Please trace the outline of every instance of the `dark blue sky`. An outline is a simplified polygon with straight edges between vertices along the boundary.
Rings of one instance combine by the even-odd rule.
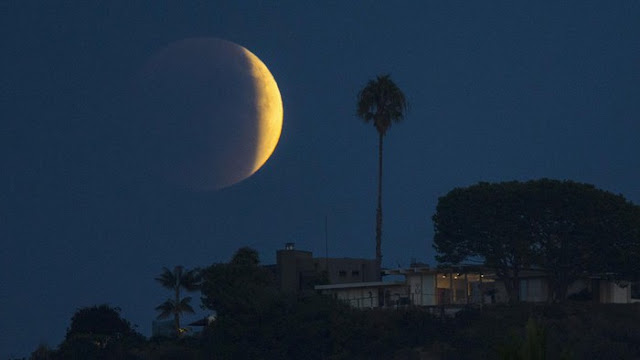
[[[155,306],[170,295],[152,280],[167,265],[204,266],[229,259],[238,246],[256,247],[265,263],[275,262],[275,250],[292,241],[300,248],[324,254],[324,221],[327,216],[330,256],[375,257],[376,129],[355,118],[356,94],[375,75],[389,73],[411,102],[406,121],[391,128],[385,140],[383,265],[408,265],[412,258],[433,263],[431,218],[438,198],[453,188],[483,181],[523,180],[544,177],[588,182],[640,204],[640,3],[636,1],[492,2],[465,1],[349,2],[248,2],[220,4],[208,1],[162,5],[157,2],[99,2],[37,3],[15,1],[0,7],[2,43],[1,81],[0,274],[0,357],[28,355],[41,341],[55,347],[62,339],[72,313],[79,307],[102,303],[121,307],[124,315],[149,336]],[[129,130],[135,123],[125,104],[136,101],[125,94],[135,74],[152,54],[176,39],[214,36],[243,45],[263,60],[277,80],[284,102],[284,129],[278,146],[267,164],[252,177],[232,187],[214,193],[190,193],[163,187],[138,177],[127,151],[137,142]]]

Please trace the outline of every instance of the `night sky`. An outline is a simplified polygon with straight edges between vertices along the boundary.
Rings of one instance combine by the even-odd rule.
[[[355,116],[357,92],[371,79],[387,72],[407,96],[410,106],[405,122],[393,125],[385,137],[383,266],[408,266],[412,258],[434,265],[432,217],[438,198],[453,188],[483,181],[527,180],[545,177],[591,183],[640,204],[640,1],[554,1],[538,2],[488,1],[324,2],[301,1],[275,2],[170,2],[115,1],[111,2],[15,1],[1,5],[0,160],[0,358],[28,355],[40,342],[56,347],[62,339],[73,312],[80,307],[104,303],[121,307],[123,315],[149,336],[155,307],[171,295],[153,280],[166,265],[204,266],[229,259],[237,248],[250,245],[259,251],[263,263],[275,263],[275,251],[294,241],[297,248],[324,255],[326,217],[329,256],[374,258],[377,157],[377,132]],[[265,166],[249,179],[221,191],[195,193],[165,186],[139,174],[139,166],[129,154],[139,139],[132,135],[137,120],[128,109],[137,100],[128,95],[131,82],[149,57],[172,41],[202,36],[223,38],[248,48],[268,66],[279,85],[284,105],[284,128],[277,148]]]

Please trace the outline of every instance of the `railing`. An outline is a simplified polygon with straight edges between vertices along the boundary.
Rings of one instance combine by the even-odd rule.
[[[385,297],[383,307],[390,308],[394,307],[419,306],[436,306],[449,305],[456,306],[479,304],[489,304],[493,302],[500,302],[501,299],[493,299],[489,296],[485,294],[484,299],[478,294],[460,295],[453,296],[450,292],[442,291],[437,292],[422,292],[407,294],[395,294]],[[358,308],[373,308],[378,307],[378,298],[373,296],[360,297],[338,298],[348,303],[352,306]]]

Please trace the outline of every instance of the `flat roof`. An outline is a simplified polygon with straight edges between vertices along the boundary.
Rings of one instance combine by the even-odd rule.
[[[387,282],[379,281],[377,282],[368,282],[346,283],[341,284],[317,285],[313,288],[317,290],[342,289],[354,288],[373,287],[398,286],[406,285],[404,281]]]
[[[390,275],[398,275],[410,273],[437,273],[437,271],[433,271],[436,269],[431,269],[428,267],[410,267],[412,268],[407,268],[387,269],[383,269],[383,273]]]

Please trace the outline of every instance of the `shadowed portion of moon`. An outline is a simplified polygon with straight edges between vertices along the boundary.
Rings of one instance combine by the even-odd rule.
[[[158,176],[169,182],[194,190],[214,190],[232,185],[250,176],[264,164],[277,145],[282,125],[282,101],[275,81],[266,67],[257,57],[241,46],[223,40],[210,38],[198,38],[179,41],[171,44],[153,56],[144,67],[137,82],[137,115],[142,124],[140,140],[141,160],[150,176]]]

